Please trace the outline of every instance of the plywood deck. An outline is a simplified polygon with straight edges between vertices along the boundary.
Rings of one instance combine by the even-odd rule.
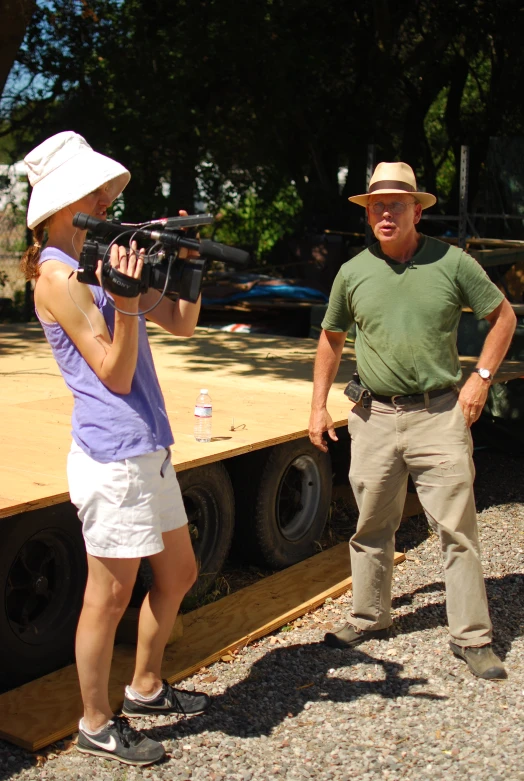
[[[222,333],[201,328],[191,340],[177,339],[152,326],[151,340],[155,361],[176,443],[173,449],[173,463],[180,470],[305,435],[309,416],[312,367],[316,344],[312,341]],[[0,427],[0,517],[67,500],[68,496],[65,475],[66,459],[70,444],[72,398],[61,377],[39,326],[35,324],[23,327],[0,326],[0,381],[2,389],[2,423]],[[195,442],[193,435],[193,409],[200,387],[208,387],[213,401],[213,442],[205,444]],[[341,391],[342,381],[333,391],[332,414],[340,424],[347,417],[348,403]]]
[[[244,334],[233,334],[201,329],[190,339],[177,339],[154,326],[150,328],[153,353],[176,443],[173,449],[173,462],[178,471],[306,435],[312,387],[311,379],[316,342],[312,340]],[[2,422],[0,426],[0,518],[68,500],[65,466],[70,443],[71,395],[63,382],[39,324],[20,325],[0,325],[0,375]],[[350,406],[342,391],[354,368],[354,351],[347,346],[338,377],[331,391],[329,409],[336,426],[344,426]],[[213,401],[213,442],[205,444],[195,442],[192,431],[194,402],[201,387],[208,387]],[[496,377],[502,380],[524,375],[524,363],[507,362]],[[475,358],[463,358],[462,364],[466,377],[475,365]]]
[[[349,549],[345,542],[213,603],[183,616],[183,635],[165,652],[162,675],[174,684],[218,659],[227,652],[246,645],[254,640],[271,632],[324,603],[327,598],[339,596],[351,587]],[[32,751],[37,750],[76,731],[82,708],[76,667],[72,665],[0,695],[0,737]],[[131,679],[136,649],[130,646],[116,646],[114,653],[109,690],[111,706],[116,711],[122,706],[124,687]],[[404,553],[395,553],[395,565],[405,560]]]

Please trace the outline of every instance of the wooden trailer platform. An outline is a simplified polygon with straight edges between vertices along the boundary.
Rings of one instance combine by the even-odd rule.
[[[311,394],[312,366],[316,345],[313,341],[246,335],[234,335],[200,328],[190,340],[175,338],[154,326],[150,328],[153,353],[176,442],[172,449],[174,466],[179,471],[307,435]],[[0,518],[67,500],[66,459],[70,444],[72,398],[59,372],[38,323],[25,326],[0,326],[0,372],[2,391],[2,423],[0,429]],[[213,437],[211,443],[198,443],[193,438],[194,404],[201,387],[208,387],[213,403]],[[342,392],[344,384],[341,380],[333,390],[331,406],[333,415],[339,426],[347,419],[348,403]],[[353,365],[349,360],[342,379],[349,376]]]
[[[179,471],[305,436],[307,432],[312,386],[311,380],[316,344],[314,340],[243,334],[233,334],[201,329],[190,339],[174,338],[155,326],[150,326],[152,349],[176,442],[173,448],[173,463]],[[66,460],[70,444],[72,398],[57,368],[39,324],[11,325],[0,325],[0,380],[2,391],[2,422],[0,428],[0,518],[67,501]],[[330,393],[329,409],[336,426],[344,426],[350,405],[342,391],[355,367],[354,350],[347,346],[337,380]],[[213,438],[211,443],[197,443],[193,436],[193,409],[200,387],[208,387],[213,403]],[[524,363],[506,362],[497,374],[497,382],[524,376]],[[475,365],[475,358],[462,358],[462,366],[466,377]]]

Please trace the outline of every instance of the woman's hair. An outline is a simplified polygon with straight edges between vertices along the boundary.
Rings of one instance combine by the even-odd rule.
[[[42,246],[44,242],[47,220],[37,224],[33,230],[33,245],[27,248],[20,261],[20,268],[26,279],[27,280],[37,279],[40,273],[39,264],[39,260]]]

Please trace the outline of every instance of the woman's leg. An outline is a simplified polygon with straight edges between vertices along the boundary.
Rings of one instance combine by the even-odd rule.
[[[129,602],[135,581],[140,559],[113,559],[97,557],[88,554],[88,577],[82,610],[78,625],[76,639],[76,660],[84,708],[84,723],[88,729],[95,730],[107,722],[114,714],[109,704],[108,688],[110,671],[116,628]]]
[[[140,612],[138,633],[136,667],[131,687],[138,693],[147,696],[158,690],[162,684],[161,667],[165,647],[176,618],[181,601],[196,580],[197,569],[187,525],[162,534],[165,547],[163,551],[149,558],[154,577],[153,586],[145,598]]]

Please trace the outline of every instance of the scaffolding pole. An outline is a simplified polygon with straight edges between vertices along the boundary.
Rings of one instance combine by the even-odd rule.
[[[469,147],[462,144],[460,159],[459,206],[458,246],[464,250],[466,246],[466,242],[468,221],[467,203],[468,197],[469,152]]]
[[[369,185],[376,163],[376,144],[368,144],[367,151],[366,181],[366,193],[369,189]],[[366,211],[365,240],[366,246],[369,246],[376,240],[367,220],[367,213]]]

